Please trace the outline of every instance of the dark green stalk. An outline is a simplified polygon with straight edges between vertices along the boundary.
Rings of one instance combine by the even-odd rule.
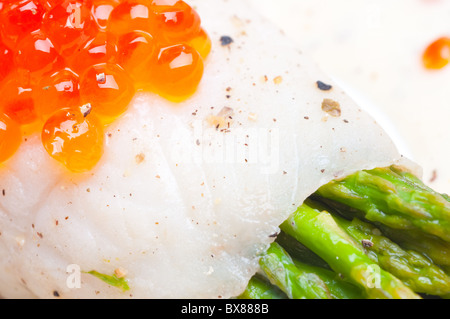
[[[250,280],[245,290],[242,294],[237,297],[237,299],[287,299],[287,296],[277,287],[271,284],[267,279],[260,275],[256,273]]]
[[[306,246],[328,263],[333,270],[347,280],[361,288],[369,298],[415,299],[421,298],[393,275],[383,270],[366,255],[361,246],[352,238],[337,224],[332,215],[325,211],[319,210],[312,207],[313,203],[307,201],[280,226],[282,230]]]
[[[397,168],[379,168],[371,170],[358,172],[338,181],[333,181],[321,187],[316,193],[320,197],[346,205],[360,211],[367,220],[385,225],[395,229],[412,230],[419,230],[450,242],[450,202],[443,196],[428,187],[413,175]]]
[[[384,270],[389,272],[398,278],[415,292],[433,295],[444,295],[450,293],[450,277],[440,268],[423,255],[413,250],[405,250],[382,234],[380,230],[373,225],[364,222],[356,218],[350,221],[335,216],[335,220],[340,226],[346,230],[349,235],[362,244],[368,257],[379,265]]]
[[[314,266],[326,269],[331,270],[328,264],[321,258],[304,245],[298,241],[294,238],[282,231],[277,236],[276,242],[280,244],[294,260],[298,260],[304,263]]]
[[[276,285],[278,287],[291,299],[333,299],[326,285],[318,275],[314,273],[304,271],[296,266],[293,260],[279,244],[275,242],[269,248],[265,255],[262,256],[260,260],[260,267],[272,284]]]
[[[327,287],[330,294],[333,299],[364,299],[365,297],[364,293],[359,288],[352,284],[340,278],[338,274],[331,270],[326,269],[319,267],[307,264],[294,259],[294,262],[297,268],[302,270],[304,272],[308,272],[317,275],[324,282]]]

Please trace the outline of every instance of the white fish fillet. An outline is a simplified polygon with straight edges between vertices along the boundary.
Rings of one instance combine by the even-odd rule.
[[[239,294],[257,269],[258,256],[273,239],[280,223],[318,187],[332,179],[362,169],[389,165],[403,159],[382,129],[337,87],[329,91],[319,91],[315,81],[332,82],[277,30],[261,18],[241,0],[191,0],[213,42],[213,50],[206,62],[205,74],[197,93],[189,100],[177,106],[152,94],[138,94],[131,104],[128,112],[109,129],[105,154],[97,168],[86,174],[68,175],[44,151],[38,136],[30,136],[17,153],[0,171],[0,229],[0,295],[6,298],[184,298],[228,298]],[[125,272],[131,290],[124,291],[84,272],[92,270],[111,275],[117,268]],[[321,106],[324,99],[331,99],[340,103],[341,113],[337,118],[323,111]],[[230,124],[215,129],[221,111]],[[225,35],[234,39],[231,44],[223,47],[218,39]]]

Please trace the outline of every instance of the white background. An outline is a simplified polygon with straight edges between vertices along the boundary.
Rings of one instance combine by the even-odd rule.
[[[401,151],[423,167],[424,171],[423,177],[424,181],[438,191],[450,193],[450,65],[439,71],[428,71],[421,65],[421,56],[427,45],[441,36],[450,36],[450,0],[271,0],[251,0],[259,10],[275,23],[328,73],[383,125],[397,143]]]

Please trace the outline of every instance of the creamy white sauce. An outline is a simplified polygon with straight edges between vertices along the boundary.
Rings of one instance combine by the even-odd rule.
[[[440,0],[369,0],[365,1],[355,0],[338,1],[334,0],[251,0],[267,17],[278,25],[294,41],[312,56],[317,63],[343,86],[365,108],[369,110],[393,137],[399,147],[400,151],[423,167],[423,180],[437,190],[450,193],[450,106],[450,65],[441,70],[432,72],[424,69],[421,63],[421,56],[427,45],[441,36],[450,36],[450,1]]]

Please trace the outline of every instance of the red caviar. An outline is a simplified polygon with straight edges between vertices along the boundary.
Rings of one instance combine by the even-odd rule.
[[[0,112],[0,163],[6,160],[12,156],[20,146],[21,138],[21,133],[19,125],[8,117],[8,116]]]
[[[132,81],[124,70],[119,66],[115,64],[98,64],[90,67],[81,79],[80,92],[82,103],[91,103],[93,108],[92,112],[103,118],[107,122],[119,116],[125,111],[135,92]]]
[[[123,1],[117,6],[112,11],[109,18],[107,29],[114,33],[119,35],[134,30],[139,30],[144,31],[151,32],[150,28],[151,24],[152,14],[151,9],[147,1],[137,0],[127,0]]]
[[[2,98],[0,104],[0,111],[6,114],[18,124],[25,125],[33,123],[37,118],[35,110],[33,96],[32,97],[33,90],[31,80],[30,72],[19,70],[12,72],[2,83],[0,89],[0,95]]]
[[[121,35],[118,41],[118,54],[117,61],[129,74],[135,83],[137,88],[142,88],[149,84],[152,72],[152,60],[156,50],[156,42],[150,33],[137,30]],[[143,70],[147,70],[144,73]]]
[[[71,56],[69,64],[72,69],[76,72],[81,73],[91,66],[96,64],[110,62],[114,62],[117,55],[117,50],[116,39],[114,35],[108,32],[100,31],[94,36],[90,38],[83,44],[78,52]]]
[[[181,42],[185,39],[195,37],[200,31],[200,18],[196,12],[188,5],[183,1],[152,0],[152,11],[156,18],[152,20],[151,27],[153,32],[156,33],[158,38],[167,43],[174,43]]]
[[[154,77],[152,83],[155,90],[168,99],[175,100],[183,99],[192,94],[196,88],[189,83],[198,83],[203,73],[203,65],[202,60],[198,52],[188,45],[179,44],[167,47],[161,49],[157,58],[154,68]]]
[[[4,81],[2,80],[10,73],[13,68],[14,58],[13,51],[0,41],[0,81]]]
[[[41,120],[44,120],[60,109],[66,107],[77,107],[80,103],[80,94],[79,92],[80,88],[78,75],[69,69],[63,69],[51,74],[43,77],[33,92],[34,94],[35,106],[37,114]]]
[[[51,156],[63,164],[70,170],[74,172],[82,172],[90,169],[94,167],[100,159],[103,152],[103,128],[94,115],[85,115],[80,108],[74,108],[72,109],[61,109],[52,115],[43,126],[42,135],[42,141],[45,148]]]
[[[450,59],[450,37],[441,37],[429,45],[426,49],[423,55],[423,62],[426,68],[431,69],[440,69],[445,67],[449,63]]]
[[[93,4],[92,9],[92,13],[97,24],[99,28],[103,30],[106,29],[111,12],[113,11],[116,6],[120,4],[120,0],[98,0]]]
[[[194,93],[203,75],[203,61],[211,51],[211,41],[201,24],[199,15],[185,1],[175,0],[19,0],[0,2],[0,111],[0,163],[11,157],[20,145],[22,134],[40,130],[43,145],[51,157],[65,165],[69,171],[80,172],[92,169],[100,159],[103,152],[103,134],[105,127],[125,112],[136,91],[151,91],[173,101],[181,101]]]
[[[51,40],[43,33],[39,32],[40,33],[32,33],[23,38],[18,44],[15,56],[15,61],[16,67],[28,70],[32,72],[41,71],[49,71],[57,61],[59,56]]]
[[[36,0],[30,1],[25,1],[11,1],[6,3],[0,14],[0,18],[1,34],[4,42],[11,47],[14,47],[18,41],[32,32],[38,30],[41,26],[42,21],[45,9],[40,2]]]
[[[48,11],[43,20],[42,30],[49,36],[59,53],[65,57],[70,56],[74,52],[91,36],[97,33],[95,22],[91,14],[90,7],[84,4],[84,1],[78,0],[63,0],[49,11]]]

